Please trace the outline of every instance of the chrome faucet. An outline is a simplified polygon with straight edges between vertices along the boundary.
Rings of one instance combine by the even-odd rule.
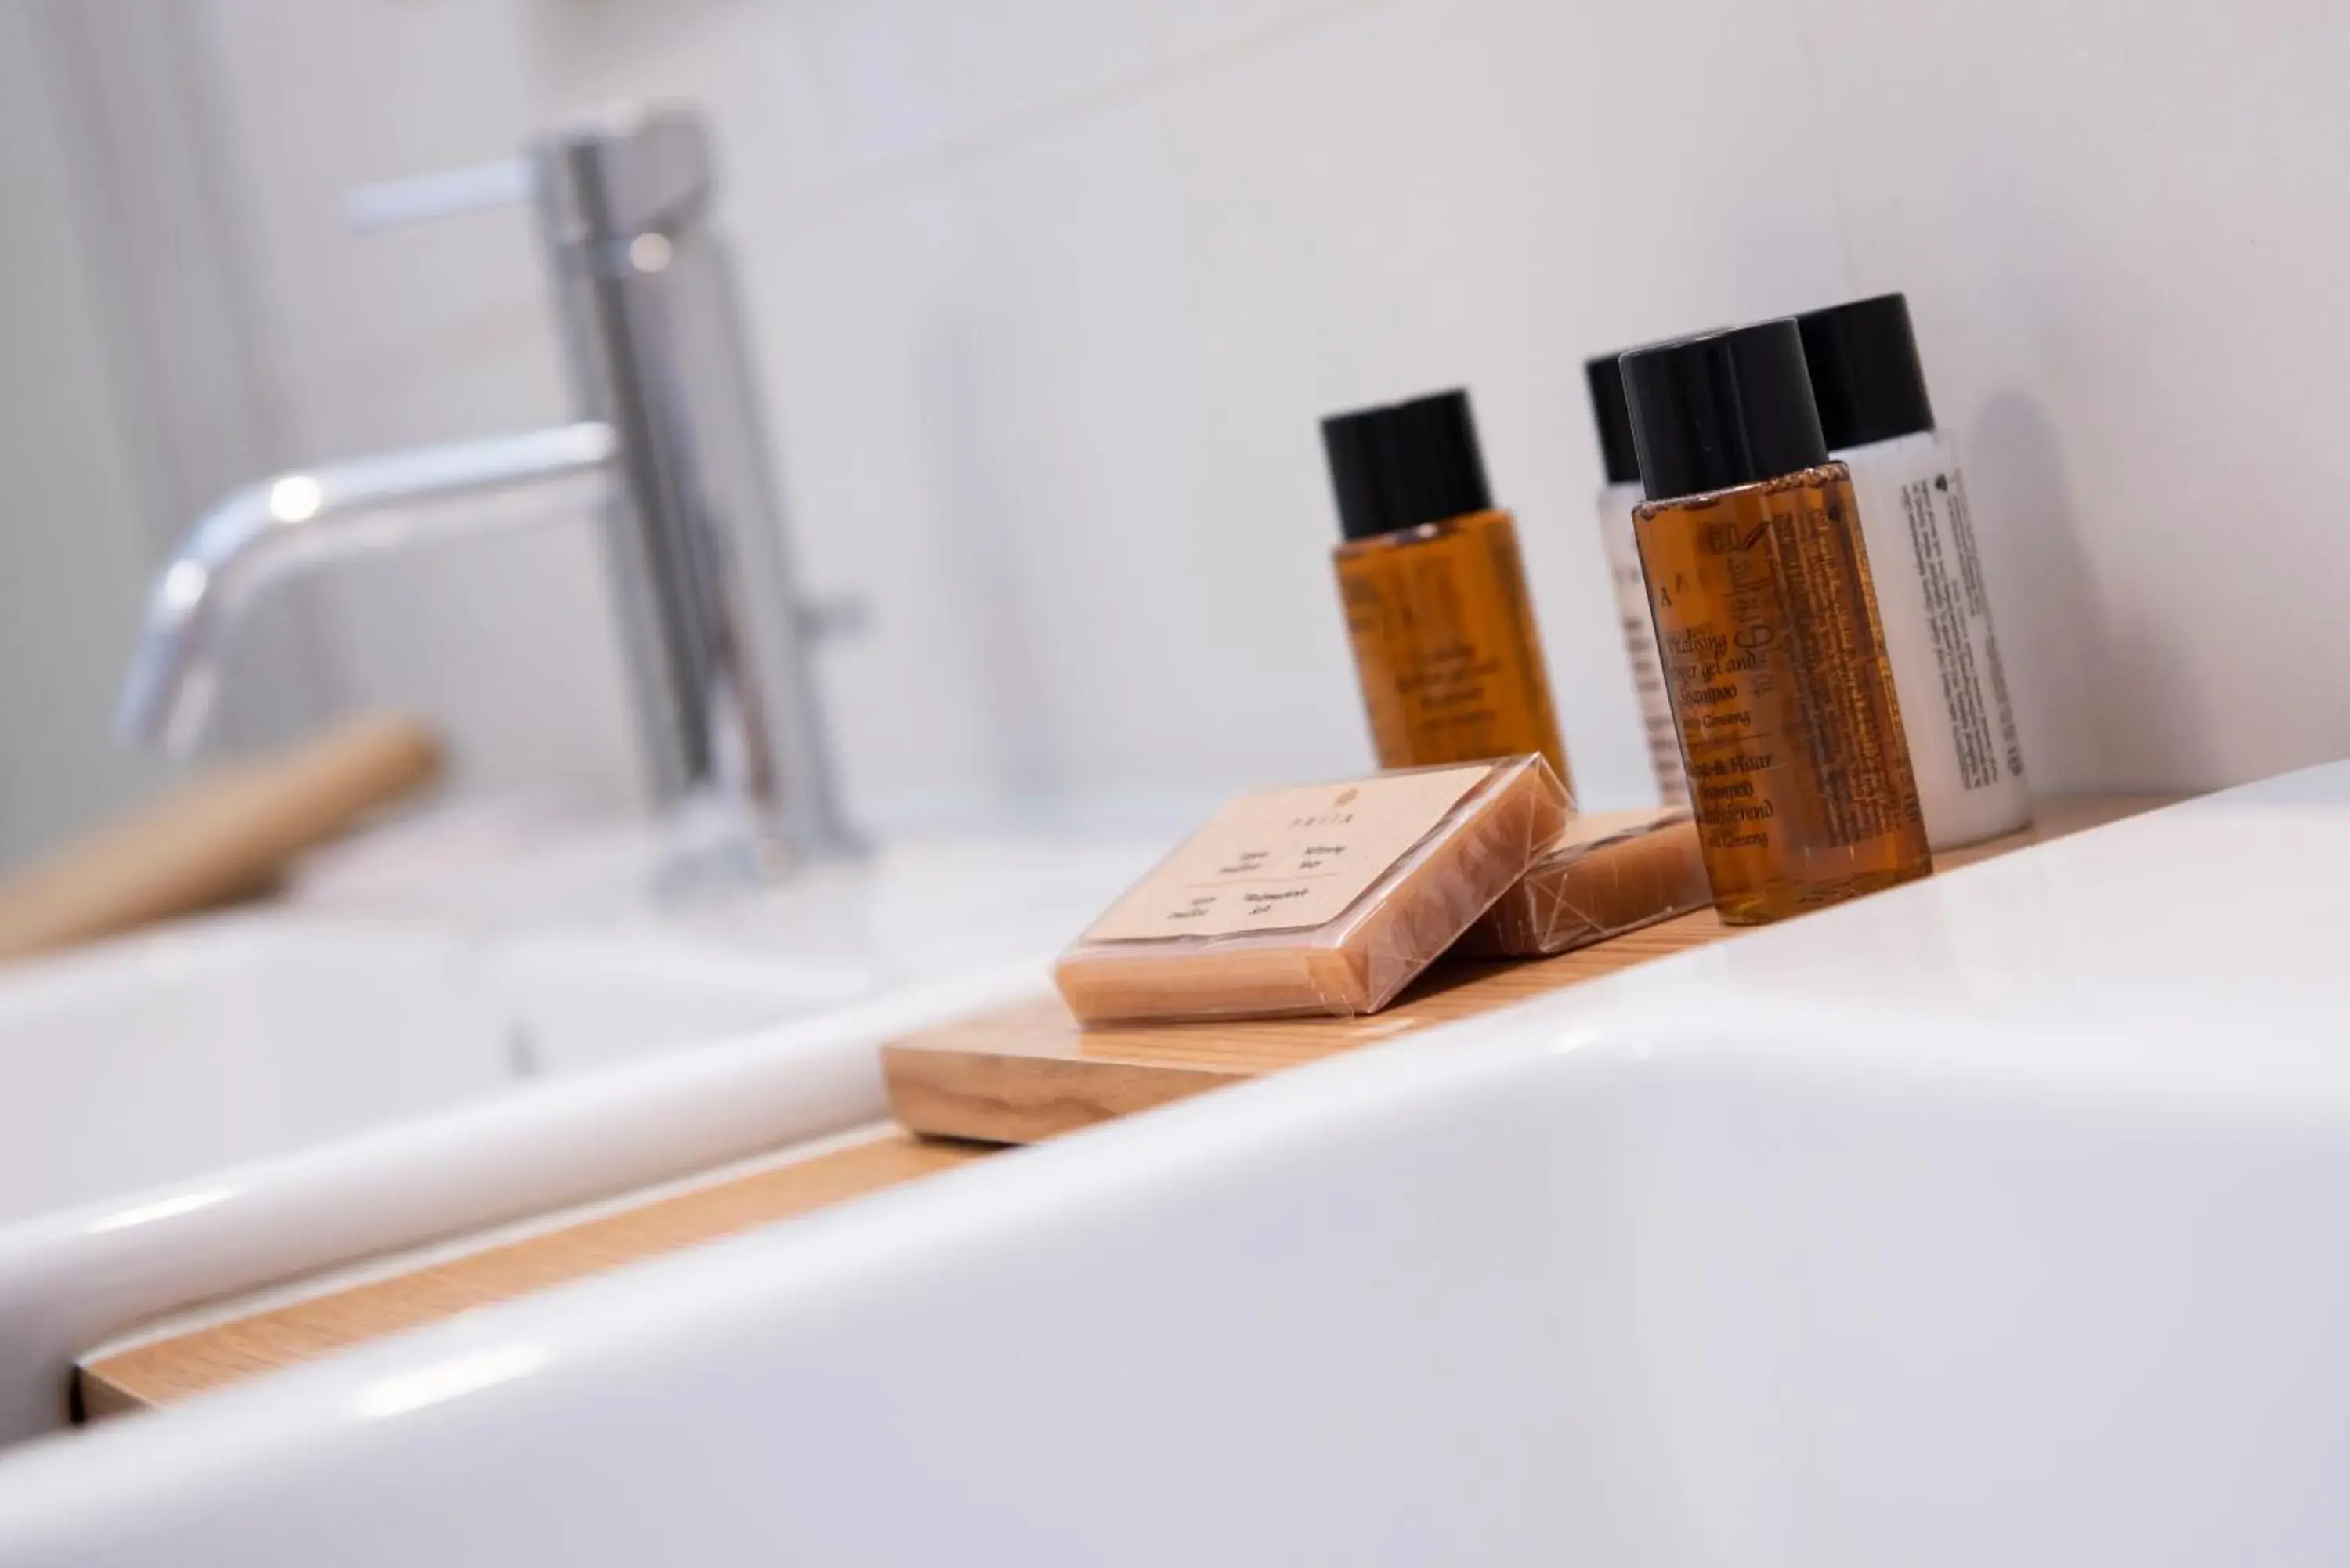
[[[493,525],[513,515],[496,495],[569,483],[601,500],[608,560],[650,780],[661,803],[691,829],[697,859],[743,857],[755,869],[851,851],[856,842],[841,815],[810,658],[825,620],[801,598],[793,577],[724,246],[711,226],[712,161],[706,128],[691,111],[667,110],[543,139],[522,161],[377,189],[354,204],[360,222],[380,222],[525,195],[535,202],[579,415],[577,421],[527,433],[431,446],[283,473],[234,493],[196,523],[156,581],[116,720],[124,736],[182,752],[201,735],[226,641],[250,593],[268,582],[328,560]]]

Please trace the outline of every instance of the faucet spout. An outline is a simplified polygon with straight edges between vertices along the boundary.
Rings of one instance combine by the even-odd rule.
[[[484,526],[559,514],[537,507],[518,516],[510,509],[442,504],[567,481],[590,479],[600,497],[617,450],[614,431],[601,421],[585,421],[534,431],[440,444],[289,472],[237,491],[205,514],[186,535],[156,581],[115,715],[118,734],[178,755],[201,737],[218,685],[220,659],[244,604],[264,585],[334,559],[404,545],[429,535],[480,532]]]
[[[858,854],[862,845],[842,814],[813,654],[826,625],[798,587],[724,237],[712,226],[714,163],[707,126],[689,109],[628,113],[538,140],[522,167],[474,172],[368,203],[374,215],[400,217],[528,193],[534,201],[579,422],[523,434],[443,445],[279,475],[230,497],[192,529],[158,581],[117,715],[125,738],[183,751],[198,737],[221,675],[220,653],[246,598],[273,577],[328,559],[548,513],[544,506],[504,504],[493,493],[590,477],[649,791],[679,826],[679,880],[767,875],[800,862]]]

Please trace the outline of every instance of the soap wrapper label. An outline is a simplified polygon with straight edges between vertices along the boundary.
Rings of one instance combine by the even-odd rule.
[[[1087,931],[1087,940],[1146,940],[1185,936],[1207,937],[1317,928],[1338,917],[1442,822],[1493,771],[1491,763],[1387,774],[1353,783],[1273,790],[1237,798],[1125,895]]]

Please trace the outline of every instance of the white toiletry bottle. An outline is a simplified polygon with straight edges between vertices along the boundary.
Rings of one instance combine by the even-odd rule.
[[[1597,499],[1599,523],[1651,766],[1662,801],[1669,805],[1687,805],[1689,798],[1678,734],[1655,639],[1650,606],[1633,533],[1632,508],[1644,495],[1617,355],[1587,359],[1585,366],[1607,482]]]
[[[1797,317],[1823,431],[1832,455],[1848,464],[1929,846],[1938,852],[2019,829],[2031,821],[2031,802],[1960,471],[1952,446],[1936,428],[1905,297],[1892,293]]]

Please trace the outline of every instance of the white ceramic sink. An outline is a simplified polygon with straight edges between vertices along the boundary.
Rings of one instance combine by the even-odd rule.
[[[2350,1075],[2337,889],[2350,881],[2350,764],[2102,829],[1534,1002],[1077,1134],[758,1233],[478,1313],[137,1421],[0,1458],[0,1564],[636,1563],[1590,1564],[1713,1568],[2335,1563],[2350,1531],[2338,1458],[2350,1445]]]
[[[997,841],[892,846],[858,864],[829,866],[739,897],[667,906],[645,898],[650,837],[627,830],[452,878],[382,878],[282,911],[214,919],[0,971],[0,1445],[64,1423],[69,1366],[76,1353],[162,1313],[364,1256],[615,1194],[878,1119],[886,1112],[876,1045],[885,1037],[1040,985],[1051,954],[1156,855],[1158,845]]]
[[[224,1166],[316,1145],[544,1076],[712,1039],[836,1005],[870,989],[871,975],[851,968],[801,967],[607,939],[481,939],[414,922],[266,914],[208,921],[0,974],[0,1222],[147,1188]]]

